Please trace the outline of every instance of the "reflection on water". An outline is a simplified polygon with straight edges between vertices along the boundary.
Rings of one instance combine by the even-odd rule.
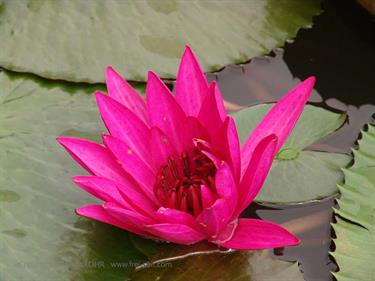
[[[329,258],[328,253],[331,242],[331,229],[330,224],[333,212],[332,209],[335,203],[334,198],[327,198],[321,202],[285,207],[270,207],[252,204],[242,216],[249,217],[257,217],[277,223],[282,225],[289,230],[297,235],[302,241],[298,247],[289,247],[282,249],[275,249],[274,254],[284,260],[293,261],[297,260],[300,264],[300,268],[303,273],[305,280],[309,281],[324,280],[331,280],[330,271],[336,270],[336,266]]]

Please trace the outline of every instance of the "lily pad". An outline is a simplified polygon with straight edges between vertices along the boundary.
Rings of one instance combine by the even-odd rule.
[[[98,139],[104,129],[99,118],[93,96],[86,94],[98,87],[48,82],[29,75],[21,76],[0,72],[0,257],[0,280],[52,280],[57,281],[76,280],[123,280],[135,267],[114,267],[111,263],[121,261],[136,264],[143,263],[147,257],[136,248],[126,232],[111,226],[77,217],[73,210],[78,206],[95,202],[93,198],[73,185],[70,179],[71,175],[82,174],[82,169],[74,164],[54,139],[59,135],[72,135]]]
[[[270,203],[293,203],[309,201],[323,198],[338,193],[336,183],[342,181],[343,177],[341,169],[347,165],[351,159],[348,155],[335,153],[313,151],[305,150],[308,146],[338,129],[346,121],[346,114],[335,113],[312,105],[307,105],[304,110],[294,130],[276,157],[263,188],[257,197],[255,201]],[[240,138],[242,143],[246,140],[250,133],[260,121],[273,104],[264,104],[246,108],[233,114],[239,133]]]
[[[339,272],[333,273],[338,281],[357,281],[355,280],[367,281],[374,280],[375,270],[373,263],[375,259],[375,157],[375,126],[370,124],[367,130],[362,132],[362,137],[358,142],[359,148],[353,151],[354,155],[354,163],[349,169],[344,169],[345,179],[345,184],[340,185],[339,188],[342,196],[338,201],[339,209],[335,209],[337,223],[333,224],[336,235],[335,243],[336,247],[335,252],[331,253],[335,259],[339,267]]]
[[[274,281],[278,280],[299,281],[304,280],[299,270],[297,263],[284,262],[273,257],[269,251],[240,251],[242,252],[218,253],[202,254],[197,256],[174,260],[166,260],[152,264],[134,273],[131,279],[132,281],[155,280],[166,281],[173,280],[188,281],[192,280],[201,281],[209,281],[213,280],[224,281],[246,281],[250,280],[255,281]]]
[[[139,1],[91,0],[58,1],[48,0],[41,1],[35,0],[24,1],[0,0],[0,66],[17,72],[29,72],[48,78],[90,83],[103,82],[103,70],[108,65],[112,65],[129,80],[145,81],[147,69],[152,69],[164,78],[174,78],[179,60],[185,44],[190,44],[201,59],[205,71],[215,71],[230,63],[239,63],[244,62],[255,56],[266,54],[276,47],[282,46],[286,40],[295,37],[300,27],[311,27],[312,17],[320,12],[320,0],[274,0],[198,1],[194,2],[173,0],[164,1],[144,0]]]

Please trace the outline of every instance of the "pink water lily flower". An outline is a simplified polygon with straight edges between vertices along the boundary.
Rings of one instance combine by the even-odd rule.
[[[312,90],[315,80],[313,76],[301,83],[275,105],[254,130],[241,149],[235,123],[232,117],[226,114],[219,88],[215,82],[208,84],[201,67],[191,49],[186,47],[179,67],[174,95],[154,72],[149,72],[145,100],[117,73],[109,66],[106,71],[106,80],[109,95],[97,92],[96,98],[100,114],[110,134],[103,134],[103,145],[87,140],[69,137],[59,137],[58,140],[78,163],[89,172],[91,176],[76,176],[72,179],[81,188],[103,201],[102,205],[87,205],[76,209],[78,215],[100,221],[146,237],[182,244],[191,244],[205,240],[227,248],[240,249],[261,249],[295,245],[299,244],[299,239],[279,225],[263,220],[238,217],[241,213],[256,197],[265,179],[274,158],[295,125]]]

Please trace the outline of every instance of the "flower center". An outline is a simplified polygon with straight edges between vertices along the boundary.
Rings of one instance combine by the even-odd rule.
[[[162,206],[169,208],[172,208],[184,211],[196,216],[201,212],[204,204],[202,200],[201,188],[204,186],[209,189],[212,193],[216,193],[215,184],[215,178],[216,168],[213,162],[197,148],[186,153],[184,153],[177,159],[170,157],[165,165],[160,168],[154,188],[155,194]]]

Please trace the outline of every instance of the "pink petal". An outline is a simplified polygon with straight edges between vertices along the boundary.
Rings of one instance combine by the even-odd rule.
[[[228,222],[231,216],[231,212],[225,199],[218,199],[211,207],[204,209],[198,217],[197,216],[196,222],[201,232],[205,233],[210,236],[215,237],[220,231]]]
[[[110,224],[128,231],[131,232],[141,235],[149,237],[152,237],[152,235],[139,228],[129,224],[122,222],[111,216],[104,210],[102,206],[98,205],[88,205],[76,209],[76,213],[81,216],[99,221],[109,224]]]
[[[106,202],[103,206],[104,210],[110,215],[116,219],[124,223],[131,225],[140,229],[144,229],[144,225],[155,223],[155,221],[154,220],[135,211],[122,208],[116,204],[110,202]]]
[[[222,107],[217,102],[221,99],[217,97],[217,90],[215,92],[216,84],[211,84],[213,85],[210,89],[209,93],[203,101],[201,108],[198,115],[198,118],[201,123],[206,129],[211,139],[215,139],[217,137],[217,133],[218,129],[222,127],[223,121],[219,108]]]
[[[175,243],[188,245],[196,243],[204,239],[205,235],[201,233],[186,225],[181,224],[163,223],[161,224],[154,224],[146,226],[147,231],[154,235],[159,237],[163,240]]]
[[[151,129],[151,133],[150,150],[153,162],[153,164],[156,170],[158,170],[167,163],[168,159],[172,156],[177,157],[178,154],[168,138],[160,129],[156,127],[152,127]]]
[[[210,140],[209,136],[207,131],[196,117],[188,116],[185,121],[184,123],[186,132],[189,132],[189,136],[196,139],[206,140]]]
[[[154,202],[147,198],[147,196],[143,194],[139,187],[129,182],[130,183],[124,184],[114,183],[118,191],[123,198],[123,201],[125,201],[128,207],[126,208],[138,212],[148,217],[155,218],[155,212],[158,206],[158,202]]]
[[[97,92],[96,97],[100,113],[105,124],[111,135],[122,140],[124,142],[131,147],[131,149],[143,159],[148,159],[149,155],[149,130],[145,124],[135,114],[125,107],[111,98],[101,93]]]
[[[255,148],[262,139],[269,135],[274,134],[277,136],[278,140],[277,146],[274,153],[276,154],[283,145],[296,123],[303,110],[304,106],[308,99],[315,83],[315,77],[310,77],[298,85],[290,92],[285,96],[274,106],[271,109],[250,135],[242,149],[242,171],[241,175],[243,175],[247,168],[253,152]]]
[[[224,161],[221,165],[221,167],[217,170],[215,178],[216,188],[217,194],[222,198],[226,199],[230,212],[233,212],[236,206],[237,202],[237,186],[233,177],[232,172],[229,166]]]
[[[235,182],[238,182],[240,177],[240,145],[236,127],[232,117],[228,116],[225,121],[225,122],[220,128],[215,130],[216,135],[212,140],[211,144],[200,140],[196,140],[196,146],[198,146],[202,151],[204,153],[216,163],[213,158],[209,154],[213,155],[217,158],[222,160],[228,163],[232,170],[234,176]]]
[[[132,149],[120,140],[115,138],[111,136],[103,136],[104,143],[117,159],[124,169],[131,177],[135,179],[142,190],[153,202],[156,202],[153,191],[153,187],[155,183],[156,176],[152,170],[145,163],[139,156],[134,153]]]
[[[299,244],[300,240],[292,234],[285,229],[280,226],[270,222],[261,220],[253,219],[239,219],[237,227],[231,240],[218,245],[228,248],[243,250],[253,250],[275,248],[289,246],[294,246]]]
[[[107,149],[96,143],[86,140],[77,138],[67,137],[58,137],[57,140],[79,164],[91,173],[95,175],[100,176],[111,179],[117,181],[127,181],[126,176],[124,172]]]
[[[223,135],[222,140],[224,148],[223,152],[223,159],[231,165],[235,181],[238,182],[240,177],[240,169],[241,161],[240,146],[239,139],[235,123],[232,117],[228,116],[224,124],[223,130]]]
[[[173,145],[180,154],[193,145],[187,142],[191,141],[184,138],[183,137],[185,133],[183,129],[183,125],[186,118],[185,114],[166,86],[153,72],[149,72],[146,90],[148,112],[151,126],[159,127],[163,132],[164,134],[168,136]]]
[[[192,51],[189,46],[186,46],[180,64],[177,76],[176,85],[176,99],[180,105],[185,111],[187,115],[192,116],[197,116],[200,109],[203,101],[207,95],[208,89],[208,85],[205,76],[201,67],[196,57]]]
[[[234,220],[223,227],[218,234],[214,237],[209,238],[208,241],[213,242],[211,243],[219,244],[219,245],[228,241],[231,240],[234,234],[238,224],[238,219],[236,219]]]
[[[202,204],[204,209],[206,209],[212,206],[217,199],[218,199],[216,194],[208,187],[204,185],[201,185],[201,190]]]
[[[168,208],[160,207],[157,212],[156,215],[159,220],[164,223],[180,224],[189,225],[193,224],[194,222],[194,217],[188,213],[174,209]]]
[[[111,67],[107,67],[106,72],[106,83],[108,91],[110,97],[122,104],[133,112],[140,119],[147,124],[148,122],[147,114],[146,105],[143,99],[139,93],[132,87]]]
[[[277,144],[277,137],[274,135],[270,135],[259,142],[253,153],[249,164],[240,184],[239,193],[239,200],[236,211],[235,216],[238,216],[253,200],[256,196],[260,190],[271,167],[274,156],[274,152],[276,148]]]
[[[110,202],[114,202],[127,208],[131,207],[123,198],[117,189],[116,182],[110,180],[102,177],[92,176],[76,176],[72,179],[78,186],[87,192],[98,198],[103,201]]]
[[[201,152],[205,155],[212,161],[216,168],[217,169],[218,169],[223,161],[221,160],[210,152],[209,152],[205,150],[201,150]]]
[[[213,81],[212,81],[209,87],[209,91],[213,91],[215,96],[217,109],[219,113],[219,115],[222,121],[224,121],[226,117],[227,116],[223,98],[219,88],[215,80]]]

